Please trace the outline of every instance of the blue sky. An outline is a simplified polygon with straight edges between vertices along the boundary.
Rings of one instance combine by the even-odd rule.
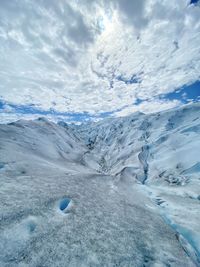
[[[68,122],[83,122],[87,120],[92,120],[105,118],[113,114],[115,112],[103,112],[97,115],[90,115],[90,114],[86,112],[82,113],[75,113],[63,112],[59,112],[53,109],[48,110],[44,110],[33,107],[35,106],[25,105],[17,105],[0,101],[0,113],[4,113],[6,109],[8,113],[13,113],[17,115],[19,119],[21,115],[22,118],[26,117],[26,115],[36,115],[36,117],[44,117],[48,116],[52,119],[54,116],[56,121],[59,120],[64,120]]]
[[[196,82],[190,85],[182,86],[184,87],[179,88],[176,90],[170,93],[166,94],[162,96],[161,97],[165,99],[173,100],[178,99],[176,100],[181,100],[182,103],[186,104],[192,102],[196,102],[200,101],[200,81],[196,81]]]
[[[5,109],[10,109],[9,113],[10,112],[17,114],[19,117],[27,114],[32,115],[40,116],[41,117],[46,116],[55,117],[56,120],[64,120],[68,122],[83,122],[87,120],[96,120],[105,118],[111,116],[113,116],[115,112],[119,112],[122,110],[116,110],[109,112],[103,112],[95,115],[91,115],[86,112],[82,113],[78,113],[58,112],[52,108],[52,109],[46,111],[41,109],[35,108],[34,106],[26,105],[28,106],[22,105],[17,105],[0,101],[0,112],[4,113]],[[196,102],[200,101],[200,81],[198,81],[188,86],[184,86],[170,93],[158,96],[160,99],[169,100],[169,101],[178,100],[182,102],[182,104],[187,104],[192,102]],[[139,105],[147,100],[137,99],[133,105]],[[134,83],[131,78],[130,83]]]
[[[200,100],[200,5],[199,1],[182,0],[178,1],[140,0],[100,0],[92,2],[88,0],[81,1],[75,0],[42,1],[24,0],[20,1],[15,0],[1,2],[0,18],[0,123],[22,118],[30,119],[42,116],[55,120],[63,120],[71,122],[80,122],[88,120],[95,120],[111,116],[125,116],[137,111],[148,113],[164,110]]]
[[[191,0],[190,3],[190,4],[194,4],[198,2],[200,0]]]

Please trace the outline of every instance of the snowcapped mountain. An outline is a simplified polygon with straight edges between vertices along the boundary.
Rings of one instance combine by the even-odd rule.
[[[62,122],[55,124],[42,118],[34,121],[19,121],[5,125],[0,125],[0,208],[1,212],[0,223],[0,266],[138,266],[200,266],[200,234],[199,230],[200,212],[200,102],[167,111],[148,115],[141,113],[136,113],[128,117],[106,119],[99,122],[79,125],[68,125]]]

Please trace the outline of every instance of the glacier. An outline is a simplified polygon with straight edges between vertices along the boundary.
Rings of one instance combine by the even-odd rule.
[[[200,124],[200,103],[193,103],[166,111],[149,114],[145,114],[138,112],[126,117],[116,118],[108,118],[98,122],[88,122],[80,125],[68,124],[62,122],[54,123],[43,118],[31,121],[21,120],[14,122],[0,125],[0,208],[1,212],[0,221],[0,266],[4,267],[23,266],[41,266],[45,267],[54,266],[122,266],[141,267],[178,266],[185,267],[200,266]]]

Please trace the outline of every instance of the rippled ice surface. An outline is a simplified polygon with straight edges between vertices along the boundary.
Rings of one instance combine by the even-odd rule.
[[[4,181],[5,185],[4,194],[1,198],[1,206],[4,210],[1,222],[0,247],[0,258],[1,266],[194,266],[182,249],[173,231],[164,223],[162,219],[154,210],[153,206],[145,196],[138,193],[137,186],[131,187],[114,183],[113,177],[92,174],[79,176],[73,175],[62,175],[60,172],[58,176],[52,175],[48,177],[22,176],[16,180],[14,186],[8,178]],[[72,200],[67,213],[61,212],[63,206],[62,200],[66,196]]]
[[[199,147],[200,104],[194,104],[183,108],[156,114],[145,115],[140,113],[124,118],[117,118],[79,127],[67,125],[63,123],[55,124],[44,119],[28,122],[22,121],[0,126],[0,267],[29,266],[33,267],[76,266],[105,266],[156,267],[160,266],[185,267],[200,266],[199,255],[200,248],[199,225],[200,216],[199,207],[200,202]]]

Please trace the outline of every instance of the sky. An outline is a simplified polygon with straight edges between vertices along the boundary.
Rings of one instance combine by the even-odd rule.
[[[62,120],[69,122],[81,122],[91,120],[97,120],[107,117],[113,117],[126,116],[138,111],[146,113],[161,111],[192,102],[200,101],[200,3],[196,0],[182,0],[176,1],[160,0],[38,0],[0,0],[0,123],[21,119],[32,119],[43,116],[55,121]]]

